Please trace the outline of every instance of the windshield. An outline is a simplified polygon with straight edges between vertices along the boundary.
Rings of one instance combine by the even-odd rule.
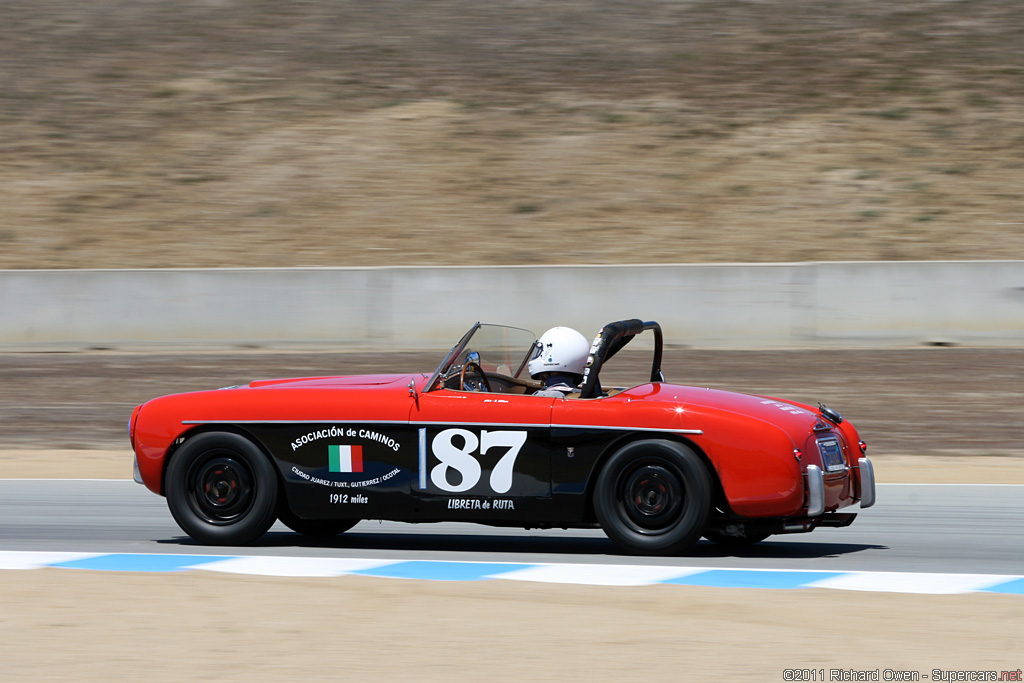
[[[468,361],[477,363],[484,372],[494,373],[518,378],[526,366],[529,355],[533,352],[537,337],[533,332],[519,328],[477,323],[447,355],[427,385],[428,391],[435,386],[437,380],[460,370]]]

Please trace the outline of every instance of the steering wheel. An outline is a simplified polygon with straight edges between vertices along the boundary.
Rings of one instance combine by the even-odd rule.
[[[467,361],[462,368],[459,377],[459,390],[468,391],[485,391],[490,393],[491,389],[486,375],[478,363],[471,361]],[[479,384],[475,384],[472,380],[467,384],[466,377],[467,371],[472,367],[479,376]]]

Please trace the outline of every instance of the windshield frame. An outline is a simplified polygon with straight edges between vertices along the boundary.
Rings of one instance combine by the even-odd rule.
[[[526,366],[535,347],[537,338],[534,332],[521,328],[503,325],[485,324],[477,322],[466,332],[455,346],[446,354],[437,368],[424,386],[424,393],[443,388],[445,379],[451,375],[454,370],[456,362],[470,346],[471,339],[478,338],[478,333],[482,330],[501,329],[512,331],[523,339],[528,336],[532,339],[529,344],[524,344],[522,349],[514,348],[510,344],[507,348],[509,359],[522,355],[522,359],[513,372],[509,363],[510,376],[516,378],[520,375]],[[462,365],[456,366],[461,369]]]

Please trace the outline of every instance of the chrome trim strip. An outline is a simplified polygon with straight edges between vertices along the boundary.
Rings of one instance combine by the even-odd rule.
[[[825,505],[824,494],[823,475],[821,469],[815,465],[807,465],[807,483],[808,497],[807,516],[812,517],[819,516],[824,513]]]
[[[458,422],[436,421],[414,421],[409,424],[420,426],[424,425],[429,426],[449,426],[447,425],[472,427],[487,426],[517,427],[530,428],[550,428],[552,425],[544,423],[509,423],[492,421],[486,422]]]
[[[271,425],[308,424],[361,424],[415,426],[421,425],[432,426],[490,426],[538,428],[589,429],[625,431],[664,432],[683,434],[702,435],[704,430],[694,429],[686,429],[600,425],[582,425],[535,423],[517,423],[492,421],[484,422],[419,421],[346,420],[183,420],[181,424],[186,425],[209,424],[267,424]]]
[[[427,449],[426,428],[420,428],[418,431],[418,444],[419,448],[418,452],[419,466],[418,480],[420,490],[427,490]]]
[[[208,424],[277,424],[283,425],[300,424],[376,424],[401,425],[406,426],[412,424],[407,420],[393,420],[389,421],[383,420],[342,420],[337,420],[182,420],[181,424],[185,425]]]
[[[133,481],[138,484],[145,484],[141,476],[140,467],[139,469],[137,454],[133,460]]]
[[[876,491],[875,478],[872,464],[868,458],[860,458],[858,462],[860,474],[861,494],[861,499],[860,508],[866,508],[873,506],[876,501]]]
[[[694,429],[656,428],[650,427],[634,427],[603,425],[576,425],[552,424],[551,428],[586,429],[603,429],[623,431],[665,432],[669,432],[682,434],[702,435],[704,430]]]

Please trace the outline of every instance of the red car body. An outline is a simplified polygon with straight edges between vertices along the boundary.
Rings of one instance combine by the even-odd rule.
[[[391,519],[411,522],[466,521],[505,526],[544,527],[601,527],[628,552],[680,553],[702,536],[731,545],[754,543],[772,534],[809,531],[818,526],[846,526],[856,516],[841,509],[874,503],[874,477],[857,430],[834,411],[778,399],[668,383],[660,378],[661,332],[657,324],[631,320],[607,325],[595,341],[583,390],[592,398],[547,398],[530,395],[533,383],[508,368],[517,358],[473,351],[474,326],[433,374],[347,376],[257,381],[241,387],[166,396],[137,407],[129,424],[139,480],[155,493],[167,496],[176,519],[188,533],[206,543],[244,543],[262,534],[275,518],[304,533],[338,533],[361,519]],[[604,363],[633,337],[652,329],[657,339],[651,379],[621,390],[601,386],[597,375]]]

